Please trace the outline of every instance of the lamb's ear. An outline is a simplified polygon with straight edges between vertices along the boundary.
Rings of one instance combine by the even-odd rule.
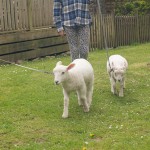
[[[67,68],[66,71],[67,69],[67,71],[71,69],[76,65],[74,64],[70,64]]]
[[[111,65],[111,69],[116,70],[116,68],[114,64],[114,62],[112,62]]]
[[[62,62],[60,61],[56,63],[56,66],[61,65],[62,65]]]

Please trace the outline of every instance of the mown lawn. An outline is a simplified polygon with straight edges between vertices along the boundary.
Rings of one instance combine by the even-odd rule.
[[[119,54],[123,56],[128,60],[129,66],[127,73],[126,88],[124,92],[124,97],[120,98],[111,94],[109,79],[106,70],[106,54],[105,50],[96,50],[89,54],[89,60],[93,66],[95,73],[95,78],[93,100],[90,112],[88,113],[84,113],[81,107],[78,106],[76,94],[72,94],[70,100],[69,115],[68,119],[61,119],[63,108],[63,95],[61,86],[54,85],[53,76],[21,68],[11,65],[0,66],[0,150],[5,150],[9,149],[14,150],[90,150],[150,150],[150,43],[146,44],[136,45],[118,48],[109,51],[109,54]],[[22,65],[35,68],[47,70],[51,71],[54,67],[57,61],[61,60],[66,66],[70,61],[70,56],[58,56],[57,58],[51,57],[28,62],[23,62]]]

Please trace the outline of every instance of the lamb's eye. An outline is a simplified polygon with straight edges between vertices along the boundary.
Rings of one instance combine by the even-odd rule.
[[[66,72],[62,72],[62,76],[64,73]]]

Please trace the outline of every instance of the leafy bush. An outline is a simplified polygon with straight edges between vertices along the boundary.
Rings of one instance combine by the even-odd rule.
[[[139,16],[140,15],[150,14],[150,2],[148,1],[141,0],[143,1],[139,1],[125,2],[124,4],[120,5],[116,2],[116,6],[115,13],[117,15],[135,15],[138,11]]]

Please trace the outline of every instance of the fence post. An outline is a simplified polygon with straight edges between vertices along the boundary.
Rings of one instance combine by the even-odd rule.
[[[136,12],[136,16],[137,28],[137,40],[139,44],[140,42],[140,30],[139,32],[140,29],[139,24],[139,20],[138,9]]]
[[[32,18],[32,0],[27,0],[27,6],[28,16],[28,20],[29,30],[32,30],[33,29]]]

